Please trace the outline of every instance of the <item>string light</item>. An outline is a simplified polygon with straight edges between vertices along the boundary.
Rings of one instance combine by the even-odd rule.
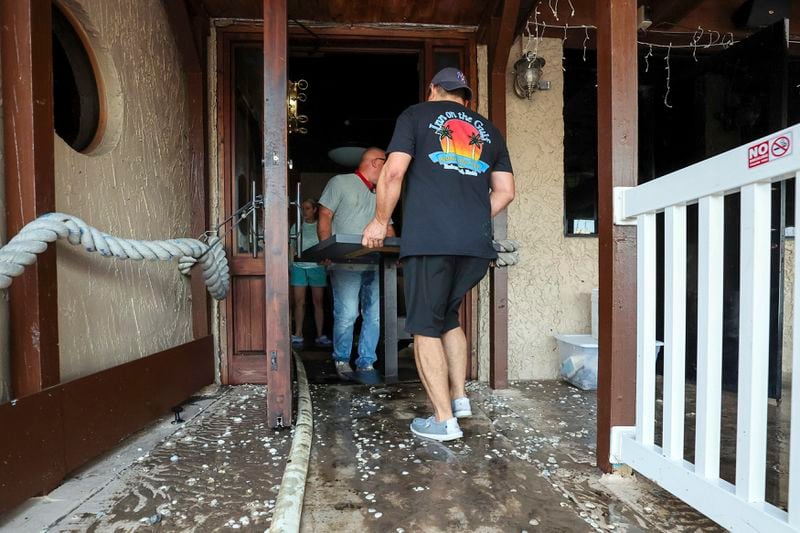
[[[654,30],[646,31],[644,35],[686,36],[689,40],[689,44],[674,44],[671,38],[668,45],[636,39],[637,44],[648,47],[647,52],[644,56],[645,62],[645,72],[649,72],[650,63],[649,59],[654,57],[654,48],[667,49],[664,57],[666,74],[666,90],[664,96],[664,105],[668,108],[672,109],[669,99],[671,91],[671,49],[691,49],[692,58],[695,62],[699,61],[696,54],[698,48],[708,49],[719,47],[726,49],[737,43],[732,32],[722,33],[715,30],[707,30],[699,26],[695,30],[687,31]],[[583,30],[584,36],[582,45],[583,51],[582,58],[585,63],[590,36],[589,29],[596,30],[596,26],[590,25],[548,24],[545,20],[539,21],[540,12],[538,7],[542,5],[543,0],[539,0],[533,10],[533,20],[528,20],[525,27],[525,33],[527,38],[524,52],[531,51],[532,46],[532,57],[538,57],[539,44],[544,39],[547,28],[563,29],[562,46],[562,71],[566,73],[566,57],[564,53],[569,30]],[[547,5],[555,20],[560,21],[558,11],[559,0],[548,0]],[[570,18],[575,16],[575,8],[572,0],[568,0],[570,11]],[[800,41],[790,41],[790,43],[800,43]]]
[[[583,43],[583,60],[585,63],[586,59],[587,44],[589,40],[588,27],[584,26],[585,33],[585,37]]]
[[[557,22],[559,20],[558,13],[558,0],[555,0],[555,7],[553,4],[553,0],[548,0],[548,5],[553,14],[554,17]]]
[[[671,70],[670,67],[670,54],[672,47],[672,43],[670,43],[667,53],[665,57],[665,69],[667,74],[666,77],[666,90],[664,98],[664,103],[666,107],[671,109],[672,107],[668,100],[670,89]]]

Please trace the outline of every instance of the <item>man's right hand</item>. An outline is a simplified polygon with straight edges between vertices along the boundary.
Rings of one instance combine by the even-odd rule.
[[[374,219],[365,227],[362,238],[362,245],[370,249],[382,247],[387,234],[387,226],[381,223],[376,219]]]

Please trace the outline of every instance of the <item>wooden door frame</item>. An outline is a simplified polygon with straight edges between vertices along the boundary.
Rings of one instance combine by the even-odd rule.
[[[465,51],[466,73],[474,88],[473,108],[477,108],[478,97],[477,36],[473,31],[427,29],[423,30],[387,29],[341,25],[310,28],[314,33],[325,40],[324,48],[344,52],[372,52],[376,53],[415,52],[429,58],[434,47],[458,47]],[[218,179],[222,181],[220,189],[221,195],[222,217],[231,211],[232,192],[231,185],[233,155],[235,151],[231,102],[232,75],[231,50],[236,43],[257,43],[263,41],[263,26],[260,22],[234,24],[217,29],[217,119]],[[465,299],[461,312],[468,345],[468,378],[477,379],[477,356],[476,297],[475,288]],[[230,383],[233,377],[229,365],[233,347],[233,301],[229,298],[224,302],[226,344],[225,353],[221,355],[220,374],[223,383]],[[303,27],[290,23],[288,27],[288,38],[294,45],[314,39]],[[426,72],[422,74],[420,92],[423,97],[427,81],[432,74],[430,61],[426,61]],[[229,251],[233,249],[233,237],[229,235],[225,244]],[[268,359],[259,359],[259,364],[268,364]],[[288,308],[284,311],[288,318]]]

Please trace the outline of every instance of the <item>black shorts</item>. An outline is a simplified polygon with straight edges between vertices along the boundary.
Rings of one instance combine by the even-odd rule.
[[[409,334],[440,338],[446,332],[459,327],[459,308],[466,293],[484,277],[490,264],[490,259],[465,256],[408,256],[403,259],[404,290],[406,306],[406,324],[405,329]]]

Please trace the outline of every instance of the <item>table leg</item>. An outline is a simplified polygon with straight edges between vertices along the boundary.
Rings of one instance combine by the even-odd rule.
[[[381,268],[383,276],[383,292],[382,297],[384,315],[383,319],[384,339],[384,378],[387,383],[396,382],[398,378],[398,341],[397,318],[397,273],[396,258],[392,257],[385,258],[381,257]]]

